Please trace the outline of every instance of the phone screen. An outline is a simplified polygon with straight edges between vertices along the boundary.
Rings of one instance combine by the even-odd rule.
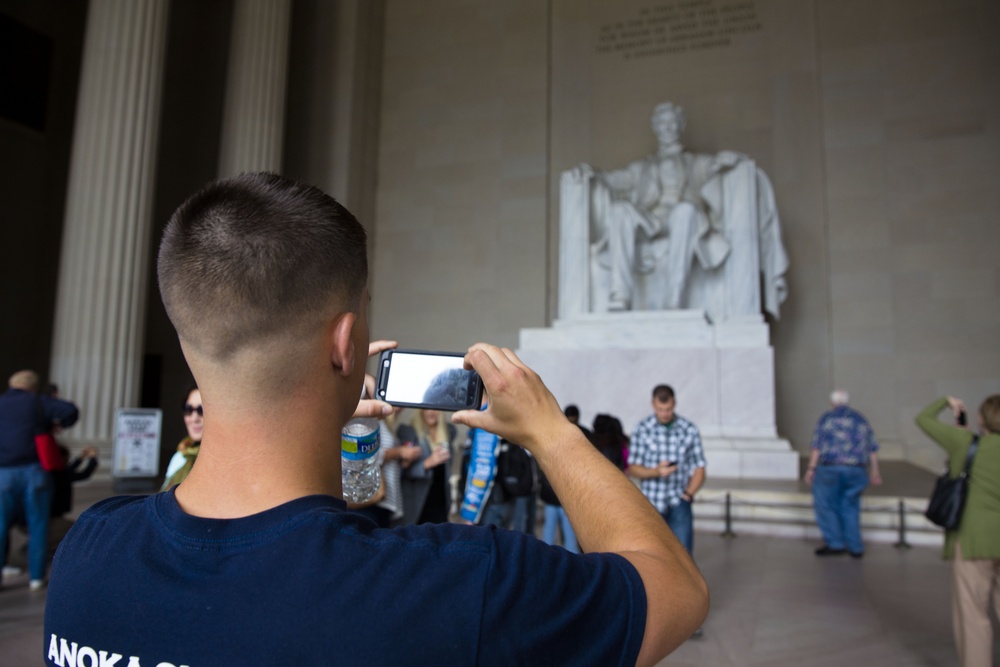
[[[391,350],[383,353],[380,358],[377,397],[391,404],[453,411],[479,407],[482,394],[482,385],[477,373],[463,368],[464,355],[457,353],[440,353],[415,350]]]

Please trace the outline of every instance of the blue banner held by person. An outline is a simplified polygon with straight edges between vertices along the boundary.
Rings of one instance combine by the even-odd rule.
[[[472,434],[472,439],[468,477],[469,481],[465,489],[465,493],[460,512],[461,518],[477,524],[482,514],[483,507],[494,482],[496,467],[496,460],[499,452],[500,438],[496,435],[480,429],[475,429]]]

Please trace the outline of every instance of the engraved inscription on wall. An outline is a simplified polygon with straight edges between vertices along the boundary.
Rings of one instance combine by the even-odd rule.
[[[596,53],[601,56],[616,55],[626,60],[647,57],[713,49],[730,46],[735,37],[762,31],[762,25],[758,15],[756,4],[753,0],[666,0],[639,8],[638,14],[601,25],[598,32]]]

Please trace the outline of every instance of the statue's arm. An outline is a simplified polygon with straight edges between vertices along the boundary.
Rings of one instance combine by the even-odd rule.
[[[638,178],[638,165],[641,164],[637,162],[621,169],[596,172],[597,177],[601,178],[608,187],[617,192],[625,192],[630,191],[635,188]]]
[[[565,172],[573,181],[584,182],[594,179],[599,180],[612,190],[617,192],[628,191],[633,189],[637,180],[637,176],[639,161],[621,169],[608,171],[597,169],[587,163],[583,163]]]
[[[731,169],[737,165],[741,160],[748,159],[747,155],[734,151],[724,150],[715,155],[710,166],[710,171],[717,173]]]

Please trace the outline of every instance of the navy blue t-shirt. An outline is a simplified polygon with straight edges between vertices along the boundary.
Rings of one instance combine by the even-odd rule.
[[[44,649],[48,665],[113,664],[122,667],[241,665],[601,665],[634,665],[642,642],[646,612],[645,592],[637,571],[622,557],[611,554],[575,555],[519,532],[452,524],[415,526],[386,530],[347,510],[343,501],[325,495],[304,497],[250,517],[228,520],[195,518],[181,511],[172,491],[151,496],[110,498],[84,512],[62,543],[53,564],[46,605]]]

